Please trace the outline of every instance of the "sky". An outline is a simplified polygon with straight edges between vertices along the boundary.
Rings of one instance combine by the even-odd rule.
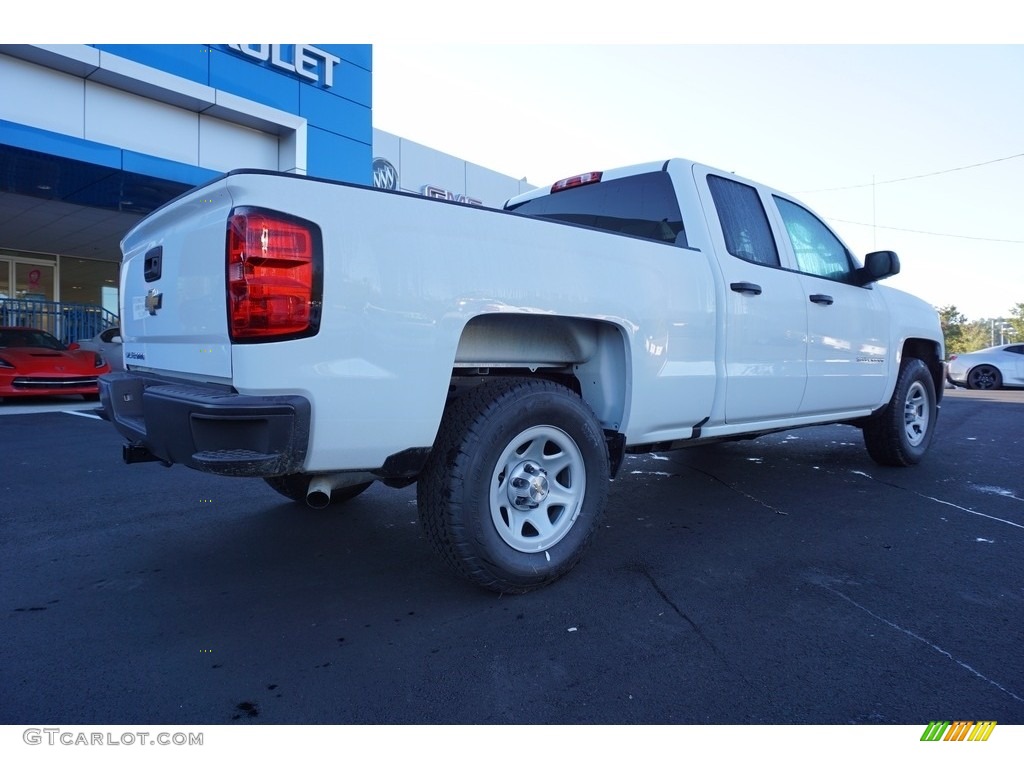
[[[679,156],[730,171],[794,195],[822,216],[859,257],[872,250],[895,250],[901,258],[902,273],[886,282],[939,306],[954,305],[971,320],[1004,316],[1024,298],[1024,45],[850,44],[831,45],[639,44],[430,44],[399,42],[373,44],[373,126],[538,186],[578,173]]]

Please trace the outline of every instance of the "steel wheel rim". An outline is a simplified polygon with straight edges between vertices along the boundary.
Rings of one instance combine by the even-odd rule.
[[[545,425],[530,428],[520,433],[508,443],[497,460],[492,475],[489,503],[492,522],[498,534],[507,545],[520,552],[531,553],[544,551],[561,541],[572,528],[581,510],[586,488],[586,473],[583,455],[575,441],[565,431],[553,426]]]
[[[927,435],[930,417],[930,401],[925,387],[916,380],[909,389],[905,400],[904,417],[905,434],[910,445],[915,447],[921,444]]]

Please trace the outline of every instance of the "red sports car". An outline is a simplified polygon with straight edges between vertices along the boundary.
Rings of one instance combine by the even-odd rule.
[[[0,398],[32,396],[79,394],[88,399],[96,399],[98,395],[98,376],[110,372],[110,367],[99,353],[78,349],[76,343],[66,347],[59,339],[44,331],[27,327],[0,327]]]

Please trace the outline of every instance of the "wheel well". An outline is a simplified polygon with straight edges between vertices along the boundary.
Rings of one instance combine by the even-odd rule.
[[[940,345],[933,340],[912,338],[905,341],[902,353],[902,359],[911,358],[921,359],[927,366],[932,376],[937,401],[942,400],[945,384],[945,366],[941,356]]]
[[[560,382],[578,393],[594,412],[604,429],[618,432],[624,420],[628,375],[628,361],[626,337],[621,329],[612,323],[582,318],[511,313],[494,313],[475,317],[466,325],[460,338],[453,370],[453,383],[463,386],[487,377],[516,375],[545,378]]]

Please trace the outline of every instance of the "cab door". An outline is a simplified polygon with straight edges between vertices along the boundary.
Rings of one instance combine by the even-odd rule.
[[[803,303],[807,310],[808,327],[807,360],[807,385],[799,413],[808,415],[843,412],[879,406],[885,394],[891,351],[887,308],[881,291],[855,283],[856,262],[841,240],[813,213],[793,200],[774,194],[771,202],[786,234],[783,245],[788,257],[798,270]]]
[[[720,305],[724,306],[725,420],[731,424],[766,421],[798,414],[806,382],[807,299],[798,273],[783,268],[776,236],[765,209],[770,202],[760,187],[720,175],[707,168],[695,165],[694,169],[723,280],[724,290]]]

